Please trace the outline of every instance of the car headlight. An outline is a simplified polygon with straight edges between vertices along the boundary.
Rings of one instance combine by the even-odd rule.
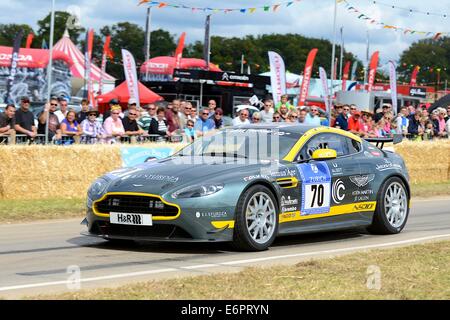
[[[91,185],[88,191],[88,197],[92,199],[96,199],[103,195],[107,188],[109,184],[105,179],[101,178],[99,178]]]
[[[206,196],[211,195],[223,189],[223,184],[205,184],[203,185],[195,185],[186,187],[179,190],[175,192],[171,195],[173,199],[182,198],[193,198]]]

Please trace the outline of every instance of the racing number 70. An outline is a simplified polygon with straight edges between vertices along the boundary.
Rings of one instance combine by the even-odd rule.
[[[323,205],[324,199],[324,187],[321,183],[321,185],[311,185],[311,190],[313,194],[312,199],[311,207],[316,207],[315,204],[317,199],[317,207],[321,207]]]

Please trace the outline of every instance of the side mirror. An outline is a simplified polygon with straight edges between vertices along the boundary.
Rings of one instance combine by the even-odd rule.
[[[335,150],[331,149],[319,149],[314,151],[311,158],[314,160],[328,160],[337,158],[337,153]]]

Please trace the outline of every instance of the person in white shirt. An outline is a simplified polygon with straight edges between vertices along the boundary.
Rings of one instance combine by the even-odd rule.
[[[246,124],[250,124],[250,122],[248,119],[249,115],[249,111],[247,109],[243,109],[239,112],[239,116],[235,118],[234,118],[232,122],[233,126],[237,126]]]
[[[264,109],[260,112],[261,118],[261,122],[264,123],[272,123],[273,121],[273,116],[274,112],[273,107],[273,100],[269,99],[266,99],[264,103]]]
[[[65,119],[68,112],[68,102],[65,98],[61,98],[57,100],[59,100],[59,103],[60,109],[54,112],[54,113],[58,118],[59,123],[63,123],[61,122]]]
[[[408,108],[405,106],[403,106],[403,108],[402,106],[398,115],[397,114],[396,123],[397,126],[396,133],[406,135],[408,132],[409,121],[408,117],[409,113]]]
[[[305,120],[307,125],[321,126],[320,125],[320,120],[318,108],[317,106],[312,106],[310,109],[310,113],[307,113],[306,118]]]

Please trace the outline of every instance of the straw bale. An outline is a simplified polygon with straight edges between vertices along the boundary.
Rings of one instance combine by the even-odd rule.
[[[58,146],[17,146],[0,146],[0,199],[31,199],[54,198],[77,198],[84,197],[89,186],[97,177],[105,173],[121,167],[122,163],[120,151],[120,145],[76,145],[64,147]],[[152,148],[167,147],[180,148],[184,145],[172,144],[151,143],[139,146]]]

